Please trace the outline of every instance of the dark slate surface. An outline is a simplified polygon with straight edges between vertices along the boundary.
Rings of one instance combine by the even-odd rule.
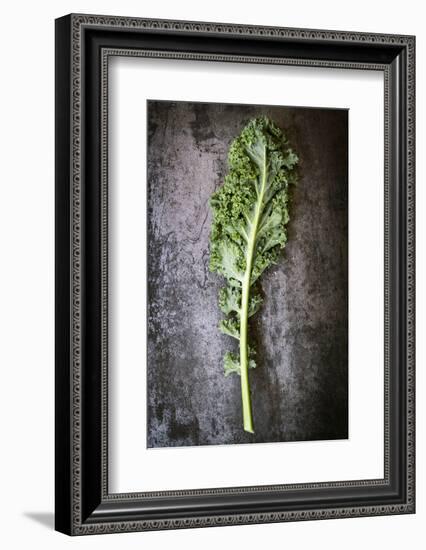
[[[148,312],[148,447],[201,445],[347,438],[348,434],[347,291],[348,280],[347,265],[347,135],[348,115],[346,110],[336,110],[150,101],[148,107],[148,228],[149,235],[148,268],[149,299]],[[269,116],[285,131],[300,158],[299,183],[295,190],[289,230],[289,241],[279,264],[264,274],[262,280],[265,302],[260,312],[251,319],[252,337],[256,342],[258,368],[250,371],[255,431],[254,436],[243,431],[239,376],[223,376],[222,356],[234,345],[232,339],[219,333],[217,326],[222,315],[217,304],[218,291],[225,281],[208,270],[210,220],[209,197],[222,181],[227,169],[227,151],[230,143],[249,119],[261,114]]]

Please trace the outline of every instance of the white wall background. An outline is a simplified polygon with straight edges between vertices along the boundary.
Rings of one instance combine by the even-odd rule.
[[[56,550],[71,546],[81,548],[137,548],[141,546],[161,548],[208,548],[243,546],[247,549],[269,546],[326,549],[384,548],[391,550],[410,545],[418,549],[423,538],[426,518],[425,449],[425,403],[426,377],[422,368],[425,360],[425,267],[425,162],[422,154],[425,149],[426,39],[422,2],[358,0],[354,2],[303,0],[288,2],[246,0],[202,2],[195,0],[158,0],[154,2],[91,0],[82,3],[64,0],[49,2],[16,2],[5,4],[2,9],[1,52],[0,124],[1,156],[0,228],[2,261],[0,290],[1,356],[2,377],[0,385],[0,518],[0,543],[7,549],[32,547]],[[257,24],[413,34],[417,34],[417,130],[418,288],[418,373],[417,377],[418,409],[418,503],[416,515],[192,530],[90,537],[71,539],[53,531],[53,444],[54,242],[54,183],[53,179],[54,139],[54,18],[70,12],[80,12]]]

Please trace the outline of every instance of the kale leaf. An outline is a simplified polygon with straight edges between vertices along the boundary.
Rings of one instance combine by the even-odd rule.
[[[241,375],[242,406],[244,431],[254,433],[248,369],[256,367],[254,348],[248,343],[248,319],[258,311],[263,301],[258,286],[258,281],[264,271],[278,260],[281,249],[285,246],[287,239],[286,227],[289,219],[290,186],[296,182],[297,155],[291,149],[283,132],[268,117],[259,117],[250,121],[230,146],[228,157],[229,170],[222,185],[212,196],[210,200],[213,215],[210,237],[210,270],[219,273],[227,279],[227,286],[221,289],[219,297],[219,307],[227,317],[219,323],[221,332],[239,340],[239,355],[229,352],[224,355],[224,376],[234,373]]]

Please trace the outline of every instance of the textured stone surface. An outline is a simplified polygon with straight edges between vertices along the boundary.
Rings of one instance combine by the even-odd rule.
[[[148,327],[148,447],[329,439],[348,437],[348,346],[347,199],[347,111],[340,110],[149,101],[148,106],[148,282],[149,286]],[[259,313],[251,319],[251,336],[256,343],[258,368],[250,371],[255,434],[243,432],[240,393],[240,378],[236,375],[224,378],[222,360],[225,351],[233,349],[235,341],[219,332],[217,327],[222,315],[218,307],[218,291],[225,282],[219,275],[208,272],[210,217],[208,201],[211,194],[222,182],[227,169],[226,155],[229,145],[249,119],[260,114],[268,115],[284,130],[300,158],[299,183],[294,193],[288,243],[278,264],[263,274],[262,283],[265,301]]]

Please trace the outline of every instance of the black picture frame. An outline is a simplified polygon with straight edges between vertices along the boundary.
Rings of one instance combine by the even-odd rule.
[[[56,406],[55,450],[56,456],[56,530],[71,535],[77,535],[241,524],[415,513],[414,409],[414,228],[415,38],[411,36],[253,26],[71,14],[56,20]],[[384,72],[385,164],[385,233],[384,284],[385,288],[384,479],[218,489],[120,494],[108,493],[107,442],[108,365],[107,346],[107,178],[106,131],[108,116],[107,78],[108,58],[113,55],[140,55],[144,57],[275,64],[379,70]]]

